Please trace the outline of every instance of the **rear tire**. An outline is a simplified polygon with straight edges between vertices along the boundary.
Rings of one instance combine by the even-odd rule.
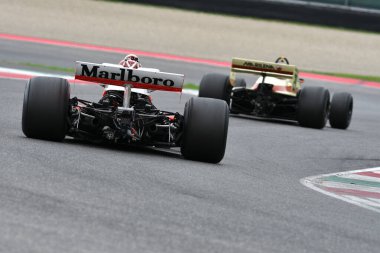
[[[30,79],[26,85],[24,96],[22,119],[22,130],[26,137],[58,141],[62,141],[67,133],[68,125],[67,119],[69,112],[69,105],[70,93],[69,84],[66,79],[51,77],[35,77]]]
[[[229,116],[229,109],[224,101],[208,98],[192,98],[185,104],[183,137],[181,147],[181,152],[186,159],[194,160],[212,163],[219,163],[223,158],[225,152],[228,128]]]
[[[234,89],[235,88],[240,88],[235,90],[243,90],[243,88],[245,89],[247,85],[245,79],[241,78],[236,78],[235,83]],[[240,111],[236,105],[236,103],[233,98],[229,99],[231,100],[230,105],[230,113],[234,114],[238,114]]]
[[[212,98],[218,99],[226,101],[226,102],[229,107],[230,103],[230,99],[232,87],[229,80],[229,76],[227,75],[226,75],[214,73],[210,74],[206,74],[202,79],[200,83],[199,92],[199,97],[203,97]]]
[[[330,124],[332,128],[343,129],[347,129],[349,126],[351,121],[353,108],[353,98],[351,94],[344,92],[340,92],[342,93],[336,93],[333,97],[331,102],[329,120]]]
[[[328,90],[322,87],[305,87],[300,91],[298,101],[297,117],[298,121],[301,126],[313,128],[320,129],[324,128],[326,124],[328,116],[328,112],[330,100],[330,95]]]

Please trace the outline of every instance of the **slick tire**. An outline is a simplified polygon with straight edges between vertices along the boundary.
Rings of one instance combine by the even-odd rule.
[[[230,108],[230,113],[234,114],[238,114],[240,110],[239,110],[234,101],[233,97],[231,97]],[[245,79],[241,78],[237,78],[236,81],[234,88],[246,88],[246,83]]]
[[[213,163],[219,163],[223,158],[225,152],[229,119],[229,110],[227,105],[224,101],[210,98],[192,98],[185,104],[184,119],[184,127],[181,148],[182,155],[187,159]]]
[[[322,87],[305,87],[300,91],[298,99],[297,118],[300,125],[306,127],[321,129],[325,127],[327,121],[330,99],[330,95],[328,90]]]
[[[199,97],[203,97],[212,98],[218,99],[226,101],[226,102],[229,107],[230,103],[230,99],[232,87],[229,80],[229,76],[227,75],[220,74],[216,73],[211,73],[213,74],[206,74],[202,79],[200,83],[199,92]]]
[[[66,79],[51,77],[34,77],[28,81],[25,88],[22,115],[22,130],[26,137],[33,138],[57,141],[62,141],[67,133],[68,125],[67,119],[69,114],[69,105],[70,93],[69,84]]]
[[[340,92],[342,93],[335,93],[333,97],[331,102],[330,109],[329,121],[332,128],[343,129],[347,129],[349,126],[351,121],[353,108],[353,98],[351,94],[344,92]]]

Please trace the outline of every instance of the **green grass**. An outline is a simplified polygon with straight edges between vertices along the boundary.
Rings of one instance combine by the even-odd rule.
[[[21,62],[17,64],[23,66],[32,67],[38,69],[47,70],[63,72],[70,73],[75,73],[75,69],[73,68],[68,68],[53,66],[46,65],[33,63],[25,62]]]
[[[359,80],[375,82],[380,82],[380,76],[371,76],[354,74],[344,73],[339,73],[327,72],[319,71],[305,70],[301,70],[304,72],[319,74],[324,75],[339,77],[346,78],[359,79]]]
[[[186,84],[185,83],[183,87],[184,89],[199,90],[199,85],[198,85],[191,83],[187,83]]]
[[[338,77],[347,78],[357,79],[360,80],[374,82],[379,82],[380,84],[380,76],[374,76],[362,75],[346,73],[342,73],[326,72],[322,71],[306,70],[300,70],[303,72],[318,74]],[[17,65],[31,67],[42,70],[46,70],[62,72],[68,73],[72,74],[76,72],[74,68],[67,68],[55,66],[52,66],[41,64],[25,62],[19,62],[15,64]],[[184,84],[183,88],[187,89],[198,90],[199,88],[200,87],[196,84],[192,83],[188,83]]]

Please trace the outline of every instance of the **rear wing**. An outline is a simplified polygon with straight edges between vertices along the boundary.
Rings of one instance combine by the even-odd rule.
[[[77,61],[76,66],[75,79],[103,84],[122,86],[131,85],[132,88],[137,88],[153,90],[160,90],[176,92],[181,92],[183,87],[184,79],[184,75],[178,74],[155,71],[144,70],[125,68],[121,66],[113,66],[109,64],[101,64]]]
[[[275,77],[279,78],[288,79],[292,79],[293,86],[297,83],[298,79],[298,70],[296,66],[292,65],[283,64],[268,62],[247,59],[239,58],[233,58],[231,67],[230,78],[231,84],[234,85],[236,77],[235,78],[235,73],[249,73],[258,75]]]

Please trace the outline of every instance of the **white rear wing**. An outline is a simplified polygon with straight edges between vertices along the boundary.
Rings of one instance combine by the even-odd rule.
[[[155,71],[125,68],[121,66],[113,66],[109,64],[101,64],[77,61],[76,66],[75,79],[103,84],[122,86],[130,85],[134,88],[137,88],[153,90],[160,90],[176,92],[181,92],[183,87],[184,79],[184,75],[178,74]]]

